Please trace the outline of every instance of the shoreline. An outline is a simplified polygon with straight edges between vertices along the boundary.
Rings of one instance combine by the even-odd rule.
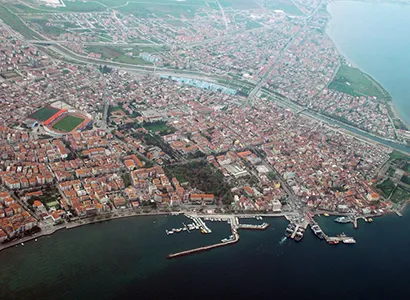
[[[118,216],[114,216],[114,217],[96,220],[91,220],[81,223],[77,221],[60,225],[55,226],[49,230],[45,230],[40,226],[41,231],[30,236],[24,237],[20,239],[0,244],[0,252],[9,248],[20,245],[20,244],[44,237],[52,235],[58,231],[60,231],[64,229],[69,230],[81,227],[87,225],[89,225],[114,220],[142,216],[151,216],[168,215],[171,213],[165,212],[158,212],[156,213],[133,213],[126,215]]]
[[[121,215],[108,218],[104,218],[96,220],[87,220],[84,222],[75,221],[71,223],[68,223],[55,226],[49,229],[44,229],[40,226],[41,231],[30,236],[24,237],[20,239],[0,244],[0,252],[9,248],[17,246],[24,243],[44,237],[53,235],[55,233],[64,229],[67,230],[75,229],[83,226],[106,222],[119,219],[123,219],[135,217],[154,216],[166,216],[174,214],[177,215],[192,213],[192,212],[181,211],[177,212],[160,212],[140,213],[132,212],[126,215]],[[254,213],[233,213],[225,214],[217,213],[211,214],[193,213],[201,217],[217,215],[234,216],[238,218],[254,218],[255,216],[268,217],[266,218],[275,217],[281,217],[286,219],[287,216],[296,214],[293,212],[283,213],[285,212],[277,213],[264,213],[256,212]],[[402,204],[400,208],[386,212],[383,214],[370,214],[357,217],[357,219],[364,218],[382,217],[386,215],[395,214],[401,217],[401,214],[410,202],[410,198]],[[318,210],[320,211],[312,211],[313,214],[321,216],[327,214],[330,216],[343,216],[347,215],[346,213]]]
[[[368,0],[361,0],[357,1],[349,0],[331,0],[326,6],[326,13],[330,16],[329,20],[326,25],[325,32],[334,45],[337,51],[343,58],[347,64],[354,68],[358,69],[368,80],[372,82],[375,87],[381,92],[387,95],[383,102],[388,106],[389,110],[389,114],[391,118],[398,119],[406,128],[406,130],[410,130],[410,123],[405,120],[399,114],[394,104],[394,99],[384,86],[372,75],[366,72],[348,57],[337,45],[335,41],[328,32],[330,28],[329,24],[333,17],[328,8],[331,3],[340,2],[360,2],[367,3],[382,4],[384,3],[398,5],[403,3],[398,1],[396,2],[392,2],[384,1],[380,2]],[[410,5],[410,3],[406,3],[406,5]]]

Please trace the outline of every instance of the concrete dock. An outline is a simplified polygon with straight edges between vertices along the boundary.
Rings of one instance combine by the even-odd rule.
[[[232,235],[231,239],[227,241],[223,241],[223,242],[211,245],[183,251],[175,253],[169,254],[167,257],[168,259],[175,258],[200,252],[212,250],[212,249],[234,244],[238,242],[240,237],[239,236],[238,229],[264,230],[268,228],[271,225],[265,222],[259,225],[247,224],[239,224],[239,219],[234,216],[224,216],[223,220],[229,223],[231,227]],[[196,224],[200,223],[201,228],[205,228],[211,232],[211,231],[205,224],[200,217],[196,216],[187,215],[185,216],[193,220]]]

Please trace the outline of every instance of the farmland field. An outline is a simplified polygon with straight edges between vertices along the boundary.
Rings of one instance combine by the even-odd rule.
[[[366,74],[362,72],[358,69],[346,65],[342,65],[338,71],[333,81],[330,83],[329,88],[335,90],[349,94],[355,96],[373,96],[379,99],[390,98],[387,92],[382,89],[379,85]]]
[[[74,129],[85,120],[82,118],[77,117],[69,115],[67,116],[66,116],[55,124],[53,127],[55,129],[64,132],[70,132]]]
[[[42,108],[31,115],[28,117],[39,121],[45,121],[49,118],[55,114],[59,111],[59,109],[51,107],[46,107]]]

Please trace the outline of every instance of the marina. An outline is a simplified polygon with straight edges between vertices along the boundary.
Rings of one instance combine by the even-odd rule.
[[[265,222],[261,224],[239,224],[239,218],[234,216],[215,216],[211,217],[206,215],[201,217],[196,215],[191,215],[185,214],[186,217],[194,221],[194,223],[186,225],[188,229],[199,229],[203,233],[211,233],[212,231],[207,227],[205,223],[202,219],[213,222],[215,221],[220,222],[226,222],[230,225],[232,234],[227,238],[223,238],[220,243],[210,245],[174,253],[167,255],[167,259],[174,258],[210,250],[220,247],[234,244],[238,242],[240,237],[239,236],[238,229],[259,230],[265,230],[271,225]],[[168,235],[177,232],[181,232],[177,229],[173,229],[170,231],[166,231]],[[258,216],[254,218],[258,220],[262,220],[262,217]]]

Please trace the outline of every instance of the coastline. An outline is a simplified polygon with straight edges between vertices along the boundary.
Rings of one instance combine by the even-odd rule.
[[[395,104],[393,102],[393,98],[383,85],[369,73],[365,72],[358,64],[353,61],[338,47],[336,42],[332,38],[328,32],[330,28],[329,24],[333,17],[328,8],[331,3],[340,2],[358,2],[379,4],[384,3],[397,5],[402,4],[410,5],[410,3],[404,3],[399,1],[391,2],[380,2],[368,0],[360,0],[356,1],[350,0],[334,0],[329,2],[326,6],[326,13],[330,16],[329,20],[326,25],[325,32],[334,45],[337,51],[343,58],[346,63],[352,67],[358,69],[368,80],[372,82],[375,87],[381,92],[386,95],[386,97],[383,102],[388,106],[390,118],[397,119],[406,127],[406,130],[410,130],[410,122],[408,122],[401,117],[397,111]]]
[[[83,223],[77,222],[68,223],[60,225],[54,226],[48,230],[45,230],[40,226],[41,231],[30,236],[25,237],[17,240],[13,240],[13,241],[0,244],[0,252],[14,246],[16,246],[22,243],[28,242],[39,238],[49,236],[53,234],[58,231],[65,229],[69,230],[84,226],[113,220],[133,217],[144,216],[150,216],[169,215],[169,212],[157,212],[153,213],[133,213],[126,215],[121,215],[103,219],[95,220],[89,220]]]
[[[172,215],[174,213],[177,215],[191,213],[186,211],[178,211],[180,212],[158,212],[142,213],[132,212],[125,215],[121,215],[95,220],[86,220],[83,222],[74,221],[74,222],[54,226],[48,229],[44,229],[40,226],[41,231],[32,235],[6,243],[0,244],[0,252],[9,248],[17,246],[22,243],[24,243],[44,237],[52,235],[55,233],[64,229],[67,230],[75,229],[86,225],[90,225],[120,219],[135,217]],[[265,217],[281,217],[285,218],[288,216],[296,214],[292,212],[269,213],[253,212],[251,213],[233,213],[223,214],[219,213],[209,214],[202,214],[194,213],[201,217],[219,215],[234,216],[238,218],[252,218],[258,215]],[[397,210],[392,210],[382,214],[370,214],[356,217],[356,219],[365,218],[383,217],[383,216],[391,214],[396,214],[401,217],[401,213],[405,210],[410,201],[410,199],[403,203],[401,207]],[[318,210],[311,212],[315,215],[322,215],[327,214],[330,216],[344,216],[348,214],[342,213],[335,211],[328,211]]]

